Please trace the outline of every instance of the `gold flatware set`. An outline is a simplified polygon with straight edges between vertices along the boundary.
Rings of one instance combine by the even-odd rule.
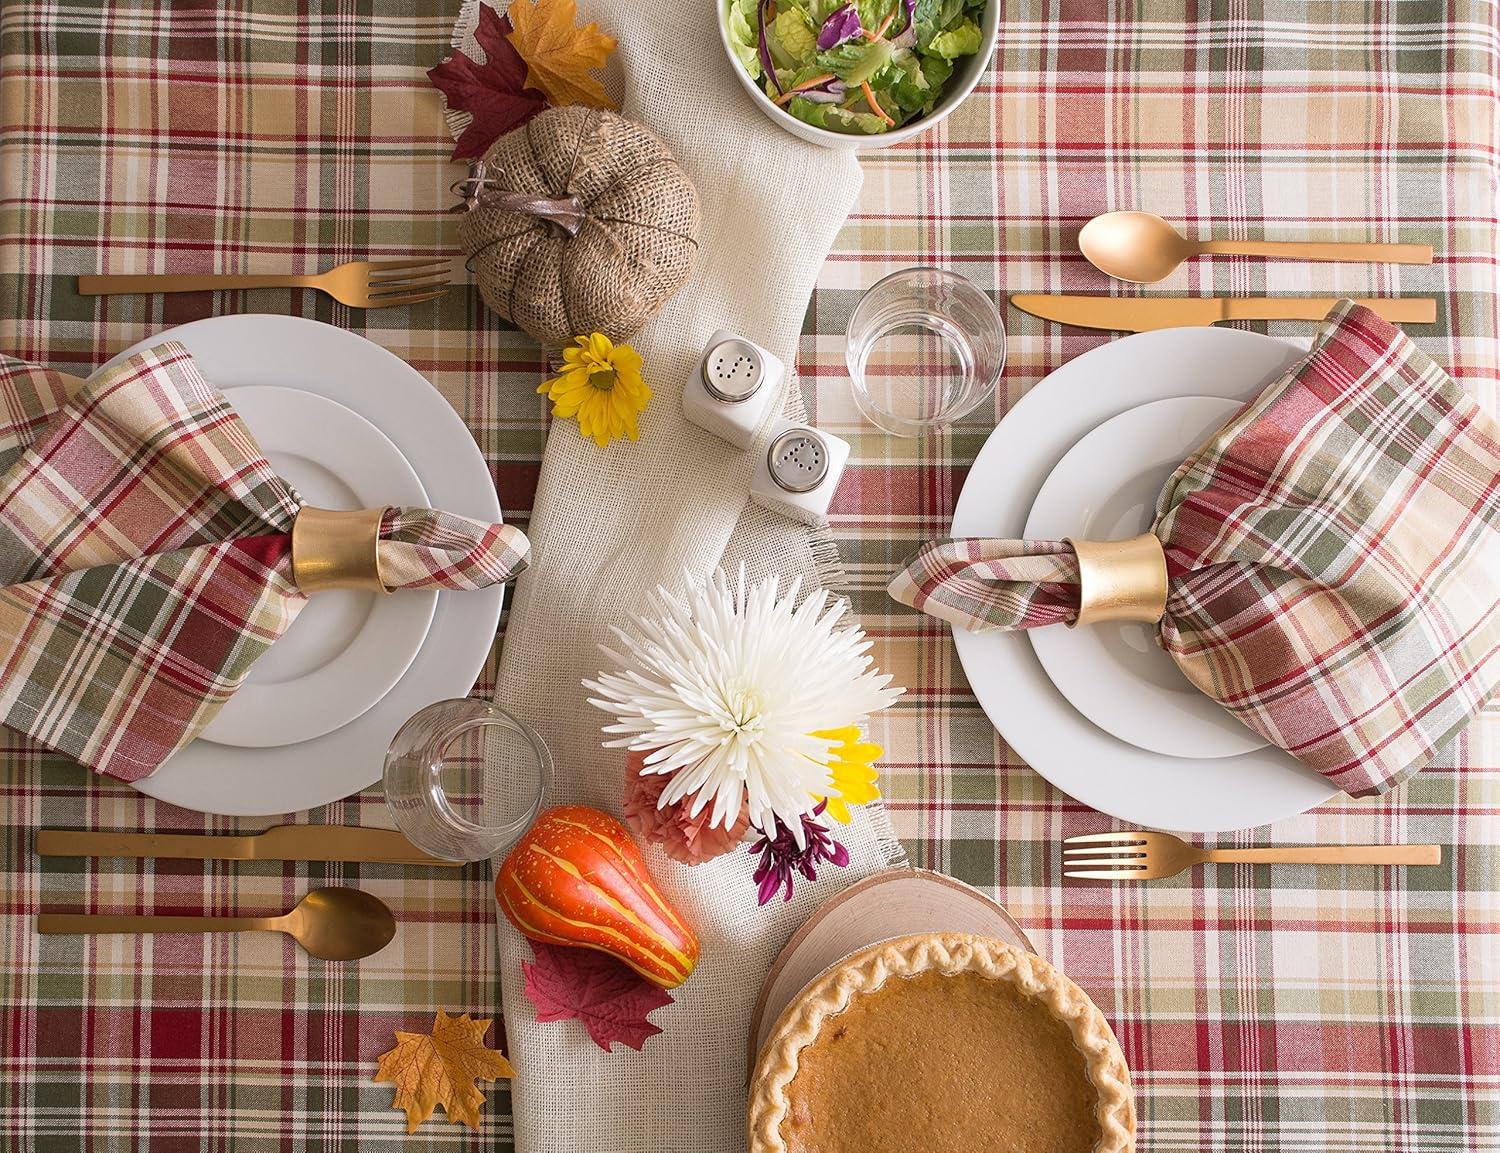
[[[47,829],[38,831],[36,845],[39,856],[92,856],[96,857],[249,860],[303,860],[408,864],[452,868],[462,867],[463,862],[440,859],[425,854],[396,830],[347,826],[285,825],[248,835],[205,835]]]
[[[1441,863],[1441,847],[1436,845],[1315,845],[1208,849],[1194,846],[1171,834],[1148,831],[1124,831],[1073,836],[1063,842],[1064,877],[1097,880],[1154,880],[1173,876],[1199,864],[1437,865]]]
[[[42,856],[375,862],[455,868],[463,863],[430,857],[394,830],[336,826],[285,825],[248,835],[206,835],[67,830],[39,830],[36,850]],[[1155,213],[1117,210],[1090,220],[1078,234],[1079,251],[1098,269],[1117,280],[1143,284],[1160,282],[1187,260],[1203,255],[1236,255],[1321,261],[1431,264],[1432,248],[1414,244],[1191,240]],[[290,912],[272,917],[121,916],[102,914],[40,914],[36,925],[43,934],[280,931],[293,937],[309,954],[328,960],[352,960],[371,955],[391,941],[396,927],[392,911],[375,897],[353,888],[311,890]],[[1141,831],[1075,836],[1064,841],[1064,876],[1077,879],[1148,880],[1170,877],[1196,865],[1219,863],[1433,865],[1442,860],[1436,845],[1305,846],[1205,849],[1166,833]],[[409,305],[436,299],[448,291],[452,262],[435,258],[348,262],[314,275],[166,274],[81,275],[77,291],[84,296],[271,288],[315,288],[349,307],[368,309]],[[1016,294],[1009,299],[1018,310],[1046,320],[1080,327],[1141,332],[1230,321],[1322,320],[1337,301],[1333,298],[1191,298]],[[1436,301],[1429,298],[1369,298],[1356,301],[1394,323],[1429,324],[1436,320]]]
[[[190,292],[269,288],[313,288],[352,308],[370,309],[417,304],[446,294],[453,266],[448,257],[431,257],[422,259],[348,262],[316,274],[135,274],[79,275],[78,293],[85,296]]]
[[[1223,321],[1256,320],[1322,320],[1337,302],[1336,298],[1185,298],[1018,294],[1009,299],[1016,309],[1041,318],[1080,327],[1140,332],[1187,326],[1207,326]],[[1432,323],[1436,318],[1436,301],[1429,298],[1368,298],[1356,300],[1389,321],[1401,323]]]
[[[289,913],[271,917],[205,916],[152,916],[97,914],[39,914],[36,928],[40,934],[152,934],[156,933],[281,932],[291,936],[309,955],[331,961],[357,960],[374,954],[391,942],[395,933],[395,918],[388,905],[371,895],[354,888],[326,888],[309,891]]]
[[[37,853],[44,857],[68,856],[248,860],[302,860],[404,864],[457,868],[464,863],[429,857],[397,831],[347,826],[293,825],[274,827],[258,834],[238,835],[169,834],[49,829],[37,833]],[[357,960],[378,952],[394,938],[396,918],[388,906],[374,896],[352,887],[312,889],[287,913],[269,917],[87,914],[41,913],[37,919],[37,932],[48,935],[244,932],[273,931],[287,934],[312,956],[331,961]]]
[[[1134,283],[1155,283],[1165,278],[1185,261],[1201,255],[1239,255],[1323,262],[1355,262],[1421,265],[1432,264],[1433,252],[1430,246],[1384,243],[1189,240],[1159,215],[1138,211],[1116,211],[1091,219],[1078,234],[1079,251],[1097,268],[1113,278]]]
[[[1159,282],[1187,260],[1202,255],[1240,255],[1328,262],[1332,261],[1424,265],[1433,263],[1433,249],[1424,245],[1380,243],[1190,240],[1155,213],[1119,210],[1091,219],[1078,234],[1079,251],[1097,268],[1118,281],[1146,284]],[[1016,294],[1009,299],[1017,309],[1040,318],[1081,327],[1138,332],[1185,326],[1206,326],[1226,321],[1273,320],[1323,320],[1336,298],[1199,298]],[[1356,301],[1393,323],[1426,324],[1436,321],[1436,301],[1431,298],[1373,298]]]

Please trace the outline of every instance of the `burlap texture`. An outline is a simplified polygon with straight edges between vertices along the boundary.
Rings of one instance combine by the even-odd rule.
[[[695,264],[700,213],[694,186],[665,146],[647,128],[614,113],[580,106],[552,108],[497,140],[484,157],[488,173],[504,191],[555,198],[576,197],[583,209],[583,222],[575,236],[550,218],[481,199],[460,221],[459,241],[483,298],[491,308],[551,349],[566,346],[577,336],[599,331],[615,342],[631,339],[683,285]]]

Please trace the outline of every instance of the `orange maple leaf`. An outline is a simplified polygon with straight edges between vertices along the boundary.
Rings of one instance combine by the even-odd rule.
[[[553,105],[581,104],[597,108],[614,109],[598,79],[589,74],[590,69],[602,67],[616,47],[616,39],[599,31],[597,23],[576,27],[576,0],[514,0],[507,12],[513,26],[508,38],[528,67],[526,85],[541,90]]]
[[[396,1031],[397,1046],[381,1055],[374,1083],[388,1082],[397,1086],[392,1108],[405,1109],[409,1134],[431,1115],[441,1102],[450,1121],[460,1121],[476,1131],[480,1128],[479,1109],[485,1101],[485,1093],[473,1083],[478,1079],[490,1082],[515,1075],[507,1058],[485,1046],[483,1038],[492,1020],[472,1020],[469,1014],[451,1018],[439,1009],[430,1035]]]

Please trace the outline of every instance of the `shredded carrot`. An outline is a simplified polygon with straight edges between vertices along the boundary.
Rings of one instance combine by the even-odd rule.
[[[861,88],[864,96],[872,111],[890,127],[894,127],[895,122],[881,107],[867,81],[862,81]]]
[[[894,9],[889,13],[871,39],[877,41],[883,38],[886,32],[893,21],[896,13]]]
[[[800,92],[820,85],[835,78],[835,74],[827,73],[809,79],[785,92],[774,100],[775,104],[780,105],[789,102],[791,98]]]

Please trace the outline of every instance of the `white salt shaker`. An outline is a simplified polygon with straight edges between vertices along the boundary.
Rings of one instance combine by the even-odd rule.
[[[686,419],[741,449],[750,448],[759,429],[772,409],[780,402],[785,371],[782,362],[769,351],[734,333],[721,329],[713,334],[683,392],[683,408]]]
[[[758,462],[751,486],[751,501],[774,512],[816,526],[825,518],[850,452],[849,444],[836,436],[779,418],[773,427],[768,449]]]

